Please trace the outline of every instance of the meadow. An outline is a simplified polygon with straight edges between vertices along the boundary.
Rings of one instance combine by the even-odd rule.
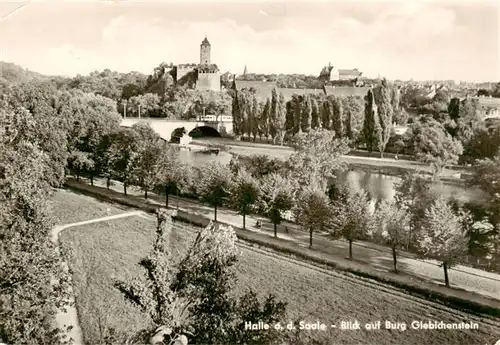
[[[288,320],[302,319],[330,324],[357,320],[361,323],[386,320],[409,323],[415,320],[433,320],[447,322],[475,321],[480,322],[478,330],[372,330],[343,330],[313,331],[317,337],[328,339],[330,344],[443,344],[493,344],[500,336],[500,323],[482,319],[444,307],[440,305],[411,297],[386,286],[348,277],[340,273],[324,270],[270,253],[242,245],[240,260],[235,268],[238,278],[235,284],[235,293],[241,293],[250,287],[261,295],[272,293],[288,303]],[[143,272],[136,263],[150,252],[154,237],[155,221],[153,217],[144,215],[85,225],[67,229],[60,235],[63,245],[72,248],[69,264],[73,272],[73,281],[80,323],[87,344],[98,344],[107,327],[115,328],[120,334],[132,334],[148,324],[148,317],[129,304],[113,286],[115,279],[128,280]],[[184,254],[197,229],[180,224],[175,226],[172,237],[172,250],[175,258]],[[74,193],[82,209],[91,209],[93,202],[85,203],[88,199]],[[68,206],[64,211],[69,220],[62,223],[73,223],[78,216],[71,216]],[[70,193],[64,195],[62,207],[66,204]],[[102,203],[106,209],[113,206]]]

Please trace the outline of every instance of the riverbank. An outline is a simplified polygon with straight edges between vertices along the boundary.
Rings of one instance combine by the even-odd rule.
[[[272,237],[272,231],[264,231],[248,226],[246,230],[241,229],[241,217],[234,212],[224,209],[219,209],[219,221],[233,226],[239,238],[247,242],[324,267],[350,273],[356,276],[378,281],[406,291],[411,294],[426,298],[460,310],[465,310],[470,313],[488,314],[496,317],[500,317],[500,301],[458,288],[447,288],[441,285],[435,284],[436,278],[422,279],[431,266],[421,267],[417,275],[406,272],[396,274],[387,269],[391,262],[390,253],[383,253],[359,246],[355,248],[355,257],[361,258],[353,261],[345,259],[346,252],[345,248],[325,247],[320,244],[319,237],[315,236],[315,247],[311,249],[304,245],[304,232],[293,231],[289,236],[293,239],[284,239],[280,233],[279,239]],[[101,187],[88,185],[69,178],[65,186],[70,189],[102,199],[141,209],[147,212],[155,212],[164,198],[150,194],[150,200],[146,200],[136,195],[124,195],[116,190],[117,186],[111,190]],[[208,207],[202,205],[196,206],[181,204],[177,216],[178,220],[201,226],[206,226],[213,215]],[[472,276],[470,280],[479,286],[486,283],[491,278]],[[253,219],[249,217],[247,224],[251,223]],[[199,212],[192,212],[194,207]],[[365,260],[373,261],[371,264]],[[493,282],[488,284],[498,285]]]
[[[356,151],[342,157],[345,163],[347,163],[351,169],[355,169],[392,176],[401,176],[408,172],[417,172],[424,175],[431,176],[431,170],[429,166],[415,161],[399,159],[370,157],[362,156],[360,152]],[[207,146],[211,144],[220,144],[225,145],[228,151],[232,153],[244,155],[263,154],[282,159],[287,159],[293,152],[292,147],[241,141],[237,141],[225,138],[211,138],[202,140],[198,139],[194,139],[191,143],[192,147],[201,146]],[[467,182],[467,178],[471,176],[472,170],[466,168],[455,167],[448,169],[444,169],[440,176],[443,182],[461,186],[465,186]]]

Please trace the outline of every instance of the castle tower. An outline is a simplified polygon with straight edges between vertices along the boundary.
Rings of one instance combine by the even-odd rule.
[[[205,37],[200,46],[200,64],[210,64],[211,45],[210,44],[206,36]]]

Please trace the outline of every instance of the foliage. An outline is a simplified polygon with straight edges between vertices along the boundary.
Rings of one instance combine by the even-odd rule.
[[[382,238],[384,242],[390,246],[393,252],[394,270],[397,271],[397,250],[400,249],[408,244],[410,232],[410,215],[406,208],[402,207],[402,205],[397,205],[393,202],[383,201],[379,206],[375,214],[375,233]]]
[[[395,200],[396,204],[410,214],[409,226],[408,243],[407,247],[410,246],[416,234],[422,229],[425,216],[425,211],[428,205],[434,201],[435,197],[431,192],[431,186],[430,181],[426,180],[415,173],[407,173],[402,178],[400,182],[395,185]]]
[[[367,193],[363,190],[357,191],[348,186],[341,190],[341,197],[333,203],[332,210],[333,212],[332,217],[333,219],[330,234],[333,238],[341,237],[345,239],[349,242],[349,258],[352,259],[352,242],[360,239],[367,231],[371,225],[371,216],[368,211],[369,201]]]
[[[195,181],[195,188],[199,196],[201,201],[205,202],[214,207],[215,215],[214,220],[217,221],[217,208],[223,205],[230,193],[231,183],[231,172],[228,167],[216,162],[211,162],[206,165],[203,168],[200,172],[200,178]]]
[[[3,142],[0,146],[0,240],[0,300],[0,339],[1,343],[52,344],[66,343],[63,335],[65,330],[54,328],[55,315],[69,305],[68,301],[70,284],[61,264],[61,258],[50,238],[52,221],[48,216],[47,201],[52,182],[52,168],[48,163],[49,159],[48,154],[39,149],[35,144],[24,141],[19,143],[14,140],[9,143]]]
[[[257,180],[250,175],[246,170],[240,169],[234,177],[234,180],[231,187],[230,200],[232,205],[243,217],[243,229],[247,228],[245,223],[246,215],[250,214],[253,210],[256,203],[258,201],[260,192]]]
[[[295,186],[292,181],[276,173],[272,173],[262,178],[260,186],[260,190],[259,207],[263,212],[271,221],[274,225],[275,237],[277,236],[277,225],[280,224],[283,219],[283,213],[292,209],[294,205],[295,195]]]
[[[326,231],[330,229],[332,222],[332,210],[331,203],[324,191],[318,184],[308,184],[298,193],[293,211],[296,221],[302,228],[310,233],[310,247],[312,247],[312,239],[313,231]]]
[[[125,195],[127,186],[133,184],[135,180],[134,172],[137,168],[138,159],[140,152],[140,135],[134,130],[130,128],[123,128],[114,134],[111,141],[112,143],[109,149],[110,153],[110,158],[113,175],[116,178],[124,184],[124,189]]]
[[[173,259],[170,253],[170,239],[172,228],[171,214],[161,211],[157,215],[158,223],[156,231],[156,241],[153,248],[153,252],[146,258],[142,259],[139,264],[145,271],[144,277],[137,277],[129,282],[121,281],[117,281],[115,285],[123,294],[125,299],[137,306],[151,318],[154,328],[160,327],[160,326],[169,328],[175,334],[179,335],[186,333],[189,327],[191,315],[189,309],[193,302],[170,287],[175,283],[175,275],[173,265]]]
[[[410,144],[414,151],[418,160],[422,162],[430,164],[434,177],[437,178],[444,168],[449,165],[457,163],[459,156],[463,151],[462,145],[456,140],[451,137],[445,130],[443,126],[432,118],[421,117],[411,125],[412,135]]]
[[[363,124],[363,131],[362,129],[363,136],[363,140],[366,145],[367,149],[372,152],[377,142],[376,130],[377,122],[377,111],[373,91],[369,90],[365,98],[365,116]]]
[[[249,172],[254,178],[259,179],[267,175],[278,172],[283,170],[284,164],[282,160],[278,158],[274,158],[264,154],[260,155],[241,155],[233,154],[232,158],[229,165],[230,168],[233,173],[237,173],[238,170],[242,168]]]
[[[339,139],[334,137],[334,133],[330,131],[322,129],[314,129],[309,132],[298,135],[294,138],[291,144],[295,151],[287,162],[288,168],[290,173],[290,177],[297,180],[300,186],[304,186],[310,183],[319,183],[325,191],[327,179],[334,177],[334,171],[344,169],[344,164],[340,161],[340,157],[348,153],[349,149],[347,139]]]
[[[24,142],[29,142],[39,147],[41,151],[47,154],[45,162],[51,168],[47,173],[51,180],[51,186],[60,186],[64,177],[64,168],[68,157],[66,124],[64,118],[59,116],[57,109],[58,95],[52,85],[48,83],[33,82],[29,84],[19,84],[9,88],[1,101],[1,128],[9,127],[9,142],[14,146]]]
[[[183,297],[194,302],[189,312],[196,316],[190,324],[192,333],[191,342],[196,343],[213,343],[217,344],[236,343],[259,344],[264,343],[275,344],[279,338],[276,331],[257,332],[250,330],[245,330],[244,323],[261,321],[270,323],[275,322],[284,314],[286,304],[277,301],[273,295],[269,295],[263,302],[259,301],[256,294],[251,290],[239,298],[232,297],[230,293],[236,281],[236,277],[232,267],[237,262],[239,251],[236,244],[237,238],[231,226],[215,225],[211,223],[199,233],[184,259],[180,263],[172,288]]]
[[[190,173],[190,168],[181,162],[177,152],[168,146],[161,156],[158,167],[158,176],[156,189],[164,190],[165,196],[165,203],[168,208],[169,195],[175,192],[187,192],[189,187],[191,174]]]
[[[134,116],[138,117],[139,115],[143,117],[160,117],[160,98],[157,94],[149,93],[145,93],[145,94],[133,96],[128,99],[127,106],[127,116]]]
[[[464,150],[463,154],[460,158],[461,161],[472,164],[481,159],[489,158],[489,159],[493,158],[500,148],[500,126],[491,126],[490,128],[482,127],[476,128],[476,129],[472,137],[464,146]]]
[[[477,166],[475,170],[475,174],[472,182],[483,190],[489,194],[492,200],[500,200],[500,149],[495,156],[491,159],[486,159],[479,161]]]
[[[382,158],[387,144],[390,138],[392,128],[394,111],[393,106],[393,98],[395,95],[385,79],[384,79],[379,87],[374,89],[374,95],[377,111],[376,109],[375,124],[375,133],[377,140],[377,145],[381,158]]]
[[[445,270],[445,277],[446,285],[449,286],[449,283],[446,270],[462,258],[467,252],[468,240],[463,228],[463,216],[457,214],[445,199],[439,198],[426,210],[424,219],[425,227],[422,228],[417,237],[419,251],[424,258],[436,259],[442,262]]]
[[[351,142],[355,142],[359,137],[362,129],[363,123],[363,108],[359,99],[359,97],[352,96],[348,96],[342,99],[342,106],[345,116],[345,135]]]
[[[134,184],[140,187],[145,193],[145,197],[147,198],[147,193],[152,190],[157,186],[162,174],[161,166],[162,158],[165,154],[167,150],[167,144],[160,139],[146,140],[140,140],[140,146],[137,158],[137,162],[134,166],[133,174],[134,178]]]

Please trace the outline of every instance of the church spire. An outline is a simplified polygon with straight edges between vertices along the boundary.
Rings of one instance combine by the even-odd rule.
[[[247,73],[247,67],[245,64],[243,75],[246,75]]]

